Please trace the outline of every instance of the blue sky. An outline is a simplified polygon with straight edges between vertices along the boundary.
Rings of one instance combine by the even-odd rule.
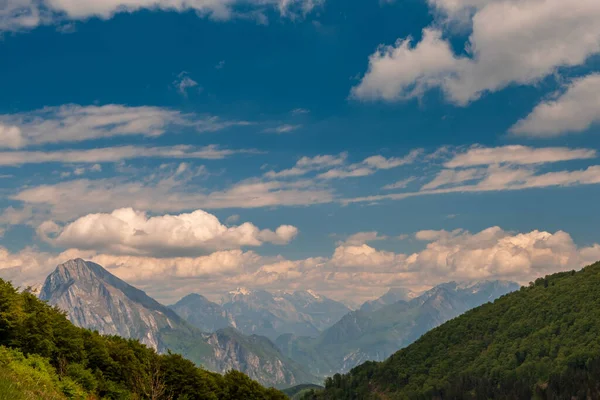
[[[577,0],[578,7],[567,12],[558,0],[501,0],[454,2],[450,0],[359,1],[166,1],[164,10],[151,0],[94,0],[89,2],[9,0],[7,10],[0,10],[0,198],[0,274],[21,284],[41,283],[50,268],[74,255],[94,259],[165,301],[191,290],[214,295],[239,285],[272,289],[317,289],[339,299],[372,297],[395,285],[421,289],[445,280],[508,279],[524,282],[544,273],[579,267],[600,257],[597,203],[600,196],[600,97],[600,6],[593,0]],[[113,211],[131,207],[129,214]]]

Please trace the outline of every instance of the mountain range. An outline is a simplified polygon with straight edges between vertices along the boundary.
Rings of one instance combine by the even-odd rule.
[[[47,278],[39,294],[40,299],[65,311],[70,321],[78,326],[98,331],[99,333],[137,339],[160,352],[171,350],[185,355],[188,359],[213,371],[220,372],[236,369],[265,385],[285,387],[318,380],[300,365],[283,355],[268,338],[255,335],[246,336],[231,328],[204,333],[186,321],[170,308],[162,305],[138,289],[124,282],[97,264],[77,259],[59,265]]]
[[[451,282],[440,285],[416,297],[408,295],[405,299],[384,305],[392,296],[388,293],[382,298],[346,315],[339,321],[315,338],[305,337],[289,334],[280,336],[276,341],[277,346],[289,357],[308,367],[311,372],[318,375],[346,372],[363,362],[371,360],[379,361],[383,360],[399,349],[411,344],[426,332],[474,307],[496,299],[501,296],[518,289],[519,284],[503,281],[483,281],[485,282],[461,283]]]
[[[318,336],[321,332],[334,324],[351,310],[345,305],[309,290],[292,292],[280,291],[272,293],[262,290],[251,290],[244,288],[239,288],[222,297],[221,304],[215,303],[198,294],[191,294],[169,307],[196,327],[204,331],[212,331],[227,327],[233,327],[245,334],[258,334],[274,340],[283,334],[294,334],[313,337]]]
[[[221,372],[236,369],[265,385],[284,387],[307,383],[320,383],[321,377],[338,372],[345,372],[367,360],[383,360],[395,351],[413,342],[429,330],[481,304],[491,301],[518,288],[516,283],[497,281],[465,283],[448,282],[420,294],[401,288],[394,288],[380,298],[363,304],[358,310],[352,311],[345,305],[311,291],[277,292],[239,288],[226,294],[218,304],[199,294],[190,294],[169,307],[162,305],[142,291],[126,283],[97,264],[76,259],[60,265],[47,278],[38,297],[63,310],[75,325],[98,331],[102,334],[133,338],[160,352],[173,351],[212,371]]]

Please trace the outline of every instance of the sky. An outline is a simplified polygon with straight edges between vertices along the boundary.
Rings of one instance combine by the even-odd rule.
[[[41,284],[56,265],[76,257],[98,262],[116,275],[168,304],[193,291],[214,299],[237,287],[272,290],[312,290],[353,305],[380,295],[393,286],[422,290],[443,282],[500,279],[525,283],[550,273],[579,268],[600,259],[600,212],[600,2],[593,0],[383,0],[366,2],[354,0],[2,0],[0,9],[0,276],[22,286]]]

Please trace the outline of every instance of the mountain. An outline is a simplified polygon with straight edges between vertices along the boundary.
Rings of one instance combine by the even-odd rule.
[[[368,362],[354,369],[348,374],[327,379],[325,391],[306,395],[306,399],[342,400],[347,399],[502,399],[600,399],[600,342],[597,335],[600,330],[600,261],[578,272],[570,271],[540,278],[526,287],[470,311],[427,333],[416,342],[394,354],[384,362]]]
[[[413,342],[429,330],[463,313],[468,310],[519,288],[515,283],[500,281],[485,281],[487,282],[461,283],[452,282],[440,285],[409,301],[401,301],[370,311],[359,310],[349,313],[334,325],[323,332],[316,338],[302,337],[295,335],[283,335],[276,339],[276,343],[283,353],[300,363],[308,366],[313,373],[321,375],[347,371],[363,362],[370,360],[383,360],[397,350]]]
[[[236,327],[235,321],[229,317],[224,308],[220,305],[210,301],[205,297],[201,295],[193,293],[186,296],[175,304],[169,307],[188,322],[199,329],[205,332],[213,332],[228,327]]]
[[[173,310],[160,304],[140,290],[119,279],[97,264],[78,259],[61,264],[48,276],[40,293],[40,298],[65,311],[70,321],[78,326],[94,330],[106,335],[116,335],[126,338],[134,338],[160,352],[171,350],[182,354],[187,358],[213,371],[222,372],[235,368],[266,385],[281,387],[314,382],[315,378],[296,363],[285,356],[266,338],[246,337],[233,329],[220,330],[214,333],[205,333],[189,324]]]
[[[116,335],[127,338],[135,338],[158,351],[167,350],[159,335],[161,331],[167,329],[189,329],[185,321],[174,312],[148,296],[142,291],[126,283],[113,275],[97,264],[76,259],[60,265],[48,276],[39,294],[39,298],[67,312],[69,318],[75,325],[97,331],[106,335]]]
[[[177,354],[160,354],[136,340],[122,338],[118,336],[103,336],[95,332],[74,326],[66,317],[64,313],[42,301],[29,291],[21,291],[0,278],[0,399],[12,400],[109,399],[245,399],[284,400],[286,395],[274,389],[266,389],[240,372],[230,371],[221,375],[197,367],[190,361]]]
[[[408,289],[404,288],[391,288],[384,295],[377,299],[365,302],[360,308],[360,311],[366,312],[370,312],[375,311],[387,305],[393,304],[400,301],[409,301],[414,298],[418,297],[418,294]]]
[[[170,307],[194,326],[205,331],[212,331],[226,327],[233,327],[245,334],[255,334],[262,335],[274,340],[282,334],[293,333],[304,336],[316,336],[323,330],[331,326],[350,310],[343,304],[319,295],[312,291],[280,292],[271,293],[263,290],[254,291],[243,288],[239,288],[225,295],[220,305],[209,301],[203,296],[196,294],[188,295]]]

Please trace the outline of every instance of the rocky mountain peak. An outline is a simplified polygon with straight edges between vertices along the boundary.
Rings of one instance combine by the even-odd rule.
[[[184,324],[183,320],[171,310],[163,306],[140,290],[131,286],[118,278],[97,264],[79,259],[74,259],[59,265],[46,279],[39,297],[67,312],[68,318],[76,325],[97,330],[101,333],[139,339],[147,345],[160,350],[163,346],[159,339],[158,333],[162,329]]]

